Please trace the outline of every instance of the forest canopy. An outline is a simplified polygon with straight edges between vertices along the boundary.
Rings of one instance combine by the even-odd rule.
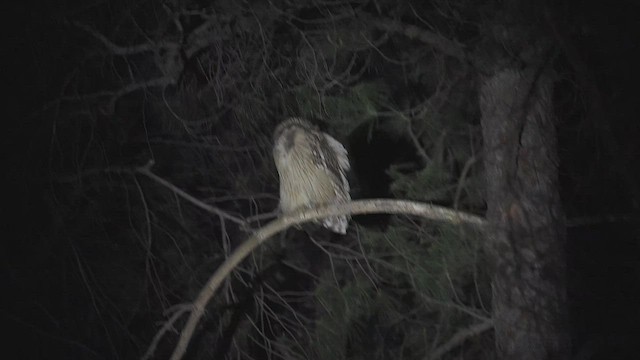
[[[39,27],[26,30],[33,41],[39,85],[30,105],[23,107],[31,145],[26,193],[38,189],[34,217],[46,219],[23,232],[24,242],[8,245],[5,253],[30,254],[6,259],[6,281],[17,299],[37,299],[11,302],[5,315],[18,329],[16,337],[38,338],[42,346],[21,350],[30,358],[170,358],[194,301],[210,276],[255,230],[278,217],[278,177],[272,155],[274,127],[289,117],[305,117],[348,149],[352,199],[386,198],[419,201],[487,219],[487,228],[404,215],[353,215],[347,235],[334,235],[312,223],[290,229],[264,243],[230,273],[206,307],[184,356],[191,359],[446,359],[541,358],[541,353],[561,359],[584,350],[596,358],[600,348],[588,347],[593,335],[573,330],[581,322],[570,316],[571,301],[582,288],[573,287],[566,249],[566,220],[604,214],[637,213],[640,199],[639,174],[628,164],[639,145],[620,146],[620,130],[603,119],[615,101],[599,89],[597,74],[583,58],[587,20],[568,20],[569,6],[533,2],[409,1],[202,1],[170,1],[111,1],[67,5],[37,13],[47,20]],[[596,143],[603,159],[593,162],[582,157],[586,144]],[[619,201],[614,202],[601,185],[616,182]],[[628,127],[627,137],[637,133],[637,127]]]

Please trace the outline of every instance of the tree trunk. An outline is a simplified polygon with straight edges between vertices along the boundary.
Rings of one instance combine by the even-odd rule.
[[[539,74],[531,67],[523,70],[509,68],[496,70],[481,81],[480,101],[485,154],[484,159],[487,183],[487,218],[490,224],[487,246],[496,266],[492,280],[495,339],[499,357],[503,359],[565,359],[570,357],[570,339],[568,330],[565,277],[565,238],[564,217],[558,190],[556,139],[551,100],[553,77],[545,72]]]

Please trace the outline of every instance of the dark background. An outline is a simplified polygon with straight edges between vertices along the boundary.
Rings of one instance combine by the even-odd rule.
[[[576,358],[589,352],[593,359],[626,359],[637,353],[640,328],[640,230],[637,223],[640,198],[636,197],[612,165],[614,161],[622,161],[634,180],[640,179],[638,160],[640,153],[640,104],[638,91],[640,55],[638,31],[640,20],[631,2],[574,2],[566,9],[582,23],[582,32],[573,39],[591,73],[595,75],[592,81],[601,92],[605,110],[607,124],[620,151],[614,155],[603,148],[599,127],[584,123],[585,113],[578,111],[566,112],[559,123],[562,193],[569,219],[587,222],[569,228],[568,255],[572,325]],[[5,154],[3,218],[1,281],[3,298],[0,312],[10,350],[25,355],[7,358],[112,358],[97,350],[89,349],[58,328],[59,317],[73,315],[53,313],[47,310],[63,298],[67,301],[85,290],[76,288],[78,281],[65,282],[71,274],[62,273],[73,247],[53,231],[51,209],[43,200],[48,191],[50,136],[53,125],[37,115],[42,104],[57,96],[62,79],[84,55],[79,36],[64,20],[89,4],[85,2],[57,2],[25,4],[12,1],[11,17],[16,21],[4,31],[10,36],[5,44],[3,74],[7,111],[4,118],[3,145]],[[363,171],[371,179],[378,179],[384,162]],[[389,151],[378,154],[366,151],[367,156],[379,159]],[[598,216],[624,214],[604,222]],[[384,192],[380,184],[370,184],[374,192]],[[96,319],[77,318],[79,323]]]

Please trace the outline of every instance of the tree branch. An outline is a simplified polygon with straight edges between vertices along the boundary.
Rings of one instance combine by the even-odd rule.
[[[239,225],[241,229],[252,231],[248,221],[233,215],[217,207],[208,204],[196,198],[172,183],[153,173],[151,169],[155,163],[154,160],[149,160],[145,165],[133,168],[116,166],[105,168],[88,169],[77,174],[67,175],[62,175],[55,177],[55,181],[63,183],[77,181],[85,177],[107,173],[124,174],[132,174],[130,175],[140,174],[145,176],[172,191],[177,195],[195,206],[219,217],[233,222]]]
[[[411,39],[414,39],[431,46],[444,54],[464,61],[466,57],[464,46],[437,33],[412,25],[403,23],[399,21],[377,17],[358,11],[357,16],[367,22],[382,30],[394,33],[399,33]]]
[[[155,164],[151,159],[146,165],[136,168],[135,172],[142,174],[169,189],[184,199],[196,206],[206,211],[217,215],[224,219],[229,220],[239,225],[243,228],[247,228],[248,224],[244,219],[234,216],[218,208],[205,203],[201,201],[164,179],[158,176],[151,171],[151,167]]]
[[[448,222],[456,224],[468,224],[482,229],[486,223],[482,217],[442,207],[413,201],[386,199],[368,199],[355,201],[343,204],[337,204],[311,209],[306,209],[302,211],[280,217],[259,229],[236,249],[229,257],[211,276],[193,303],[191,313],[181,333],[179,341],[171,357],[172,360],[180,360],[185,353],[190,340],[200,319],[204,313],[206,306],[217,290],[235,267],[257,247],[274,235],[294,225],[324,218],[331,216],[381,213],[413,215],[433,220]]]
[[[143,52],[150,52],[162,49],[175,49],[179,48],[179,44],[174,42],[162,41],[154,43],[152,42],[128,46],[121,46],[114,43],[102,34],[86,25],[78,22],[73,22],[74,25],[90,34],[98,40],[115,55],[124,56],[142,53]]]
[[[480,334],[484,332],[493,328],[493,319],[487,319],[486,321],[476,324],[465,329],[460,330],[455,334],[444,344],[435,349],[432,353],[428,355],[427,359],[432,360],[438,359],[451,350],[460,345],[469,338]]]

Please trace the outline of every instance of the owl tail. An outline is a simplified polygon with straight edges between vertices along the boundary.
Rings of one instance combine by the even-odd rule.
[[[326,228],[336,233],[342,234],[342,235],[346,234],[346,230],[348,226],[348,220],[347,216],[339,216],[335,217],[331,217],[327,218],[322,221],[322,225]]]

